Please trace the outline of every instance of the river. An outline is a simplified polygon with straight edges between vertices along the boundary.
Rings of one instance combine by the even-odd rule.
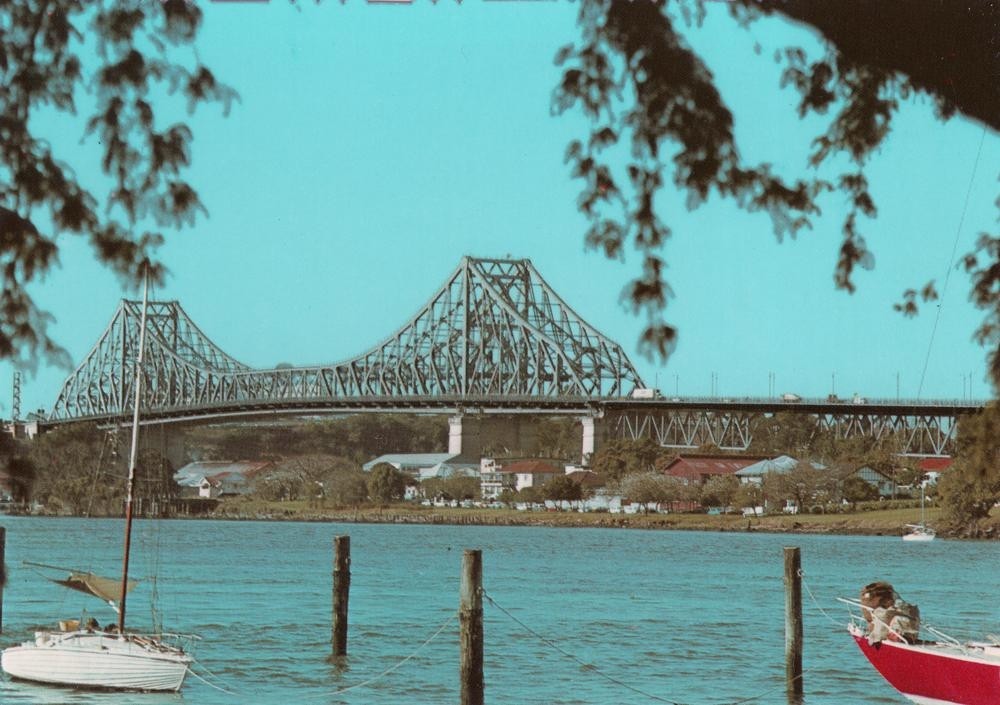
[[[0,702],[59,704],[193,703],[199,705],[250,703],[450,704],[458,702],[458,646],[456,613],[463,548],[483,550],[485,592],[514,617],[577,659],[571,660],[488,602],[485,608],[486,702],[493,704],[596,705],[658,702],[643,693],[687,705],[719,705],[758,696],[757,703],[784,703],[782,546],[801,546],[804,575],[805,703],[815,705],[904,702],[867,664],[841,626],[847,615],[836,596],[856,596],[861,586],[875,579],[889,579],[906,600],[920,605],[925,621],[964,639],[1000,631],[1000,607],[995,595],[1000,581],[1000,543],[942,541],[911,545],[896,538],[551,528],[196,521],[138,521],[134,542],[134,575],[158,577],[142,581],[129,598],[129,625],[141,630],[153,623],[153,597],[166,630],[201,635],[194,650],[199,672],[214,686],[190,676],[180,696],[80,692],[0,681]],[[120,560],[120,520],[4,517],[9,582],[4,595],[3,646],[29,638],[33,627],[80,615],[82,608],[107,623],[114,614],[95,600],[48,583],[22,560],[78,567],[115,576]],[[329,664],[332,538],[341,532],[352,536],[352,574],[348,660],[341,668]],[[379,676],[416,651],[416,655],[387,675]],[[337,691],[373,679],[373,683],[335,695]],[[417,651],[444,624],[439,636]]]

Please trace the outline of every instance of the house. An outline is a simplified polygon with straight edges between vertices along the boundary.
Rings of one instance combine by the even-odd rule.
[[[516,475],[502,472],[502,464],[492,458],[482,458],[480,465],[480,488],[481,496],[484,501],[494,501],[505,491],[516,492]]]
[[[274,463],[267,461],[195,461],[184,466],[174,473],[174,480],[181,488],[180,497],[204,499],[214,499],[225,496],[233,496],[247,494],[252,490],[253,483],[256,479],[274,468]]]
[[[799,461],[787,455],[783,455],[772,459],[765,459],[747,466],[734,473],[740,480],[741,484],[762,484],[765,475],[771,473],[786,474],[795,468]],[[815,462],[811,462],[812,467],[818,470],[826,469],[824,465]]]
[[[421,481],[432,478],[446,478],[460,476],[476,477],[480,470],[480,462],[463,456],[459,454],[447,453],[398,453],[396,454],[384,454],[362,465],[362,470],[369,473],[375,466],[384,463],[390,465],[404,474]]]
[[[507,473],[515,477],[514,485],[516,492],[528,487],[541,487],[547,482],[555,477],[566,474],[564,468],[542,460],[532,459],[517,461],[504,466],[500,469],[500,473]]]
[[[894,496],[896,490],[894,480],[877,470],[867,466],[863,466],[844,477],[845,480],[850,477],[859,477],[877,489],[880,497],[886,498]]]
[[[919,461],[918,468],[923,472],[925,479],[922,483],[926,484],[936,484],[942,473],[949,469],[955,460],[950,457],[929,457],[923,458]]]
[[[707,455],[679,455],[658,469],[664,474],[681,479],[685,484],[702,484],[712,477],[734,475],[745,468],[765,459],[760,456]]]
[[[605,486],[605,483],[601,476],[595,472],[588,470],[571,470],[566,473],[567,477],[581,486],[584,493],[593,492]]]

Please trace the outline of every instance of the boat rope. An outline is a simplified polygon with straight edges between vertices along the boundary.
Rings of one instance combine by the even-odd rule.
[[[187,672],[193,677],[212,688],[220,692],[230,695],[236,696],[241,695],[238,693],[213,683],[195,671],[193,668],[189,667]],[[201,668],[202,668],[213,677],[216,677],[212,673],[199,662],[194,662]]]

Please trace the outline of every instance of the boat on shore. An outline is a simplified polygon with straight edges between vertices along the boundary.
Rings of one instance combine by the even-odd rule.
[[[129,632],[125,630],[126,598],[136,581],[129,579],[129,567],[139,424],[139,411],[142,394],[144,348],[148,299],[148,280],[144,293],[135,369],[131,448],[126,489],[124,540],[121,579],[98,576],[90,572],[71,570],[65,579],[51,579],[64,587],[94,596],[109,604],[117,613],[117,622],[102,629],[93,618],[82,629],[79,620],[66,620],[60,623],[60,629],[36,631],[33,640],[5,649],[0,656],[0,666],[11,678],[45,684],[95,689],[137,691],[179,691],[194,660],[179,646],[165,641],[162,635],[148,635]],[[38,567],[53,570],[66,570],[56,566],[34,563]]]
[[[1000,701],[1000,641],[994,637],[984,642],[961,642],[935,630],[929,629],[936,639],[926,641],[920,637],[919,610],[913,605],[903,602],[888,583],[873,583],[863,588],[861,600],[840,600],[861,610],[862,617],[855,616],[848,626],[848,631],[862,653],[887,682],[907,699],[920,705],[997,705]]]

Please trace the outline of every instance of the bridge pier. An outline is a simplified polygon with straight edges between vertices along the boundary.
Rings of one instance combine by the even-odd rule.
[[[516,415],[460,415],[449,416],[449,431],[448,452],[474,458],[486,455],[504,454],[523,455],[533,455],[537,453],[537,417]],[[606,434],[605,424],[597,416],[580,416],[581,431],[580,462],[585,463],[596,450],[601,438]]]
[[[591,416],[580,418],[582,429],[582,438],[581,461],[586,463],[591,455],[596,451],[596,419]]]
[[[460,414],[449,417],[449,441],[448,452],[474,458],[485,455],[508,454],[531,454],[537,444],[536,428],[531,417],[515,415],[464,415]]]

